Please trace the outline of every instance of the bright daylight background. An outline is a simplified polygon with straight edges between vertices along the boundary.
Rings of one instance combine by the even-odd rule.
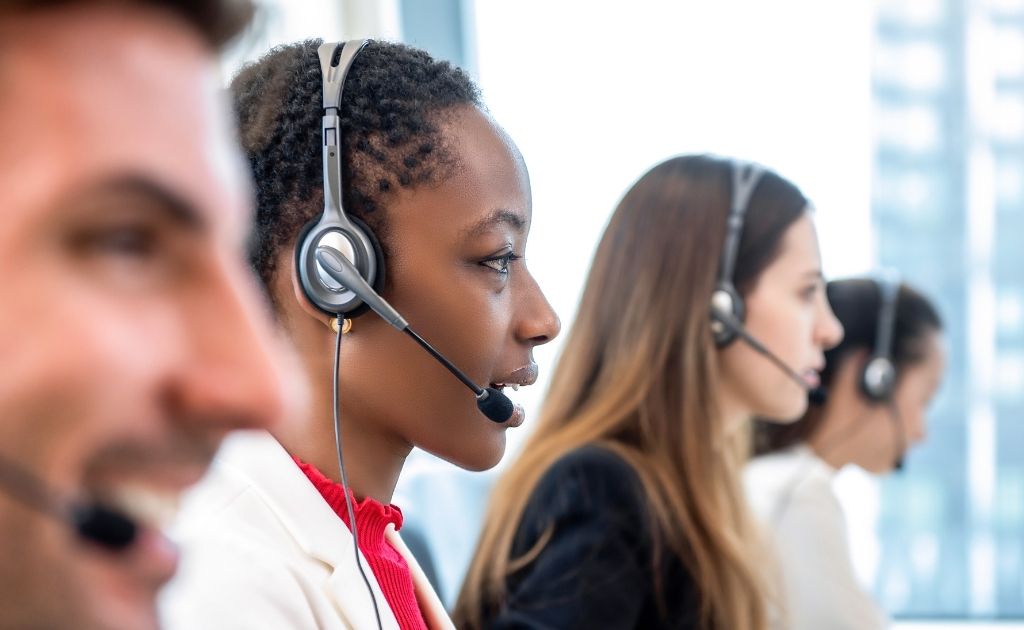
[[[593,250],[609,214],[627,187],[647,168],[673,154],[707,151],[761,161],[797,183],[814,202],[826,273],[833,278],[893,265],[938,302],[946,322],[951,365],[931,418],[928,442],[910,456],[904,472],[879,483],[851,470],[838,480],[849,519],[855,561],[864,581],[904,628],[941,627],[974,619],[1024,628],[1024,605],[1024,453],[1024,254],[1018,244],[1024,225],[1024,0],[813,0],[617,1],[577,0],[278,0],[264,2],[263,25],[223,63],[227,75],[274,44],[313,36],[334,39],[371,35],[410,42],[461,65],[477,77],[491,111],[518,143],[532,172],[535,219],[528,251],[529,265],[568,327]],[[405,509],[409,533],[420,532],[430,547],[442,597],[454,601],[494,473],[468,474],[418,452],[411,459],[395,501]],[[544,375],[538,385],[515,396],[534,415],[560,344],[555,342],[536,353]],[[529,423],[510,436],[510,458],[529,429]]]

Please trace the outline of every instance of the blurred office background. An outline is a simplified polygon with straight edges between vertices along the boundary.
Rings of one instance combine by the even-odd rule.
[[[826,272],[832,278],[890,266],[936,299],[946,320],[950,362],[944,387],[932,411],[927,442],[910,454],[904,471],[879,482],[849,470],[838,481],[848,515],[856,566],[864,581],[903,628],[926,628],[973,622],[1024,628],[1024,138],[1024,0],[784,0],[620,1],[573,0],[263,0],[261,24],[224,59],[225,76],[276,44],[314,36],[329,39],[372,36],[409,42],[464,67],[478,80],[491,112],[516,140],[527,161],[533,182],[534,220],[527,261],[566,325],[570,325],[596,240],[622,192],[648,167],[672,154],[707,151],[761,161],[795,181],[814,202]],[[422,453],[413,453],[395,500],[429,547],[443,599],[454,601],[495,473],[468,474]],[[537,385],[514,396],[535,416],[557,351],[557,342],[537,351],[543,375]],[[530,429],[529,421],[508,437],[511,458]]]

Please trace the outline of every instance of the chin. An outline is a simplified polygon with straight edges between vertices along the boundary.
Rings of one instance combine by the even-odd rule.
[[[895,466],[888,462],[880,462],[875,465],[864,468],[869,473],[878,476],[883,476],[891,474],[895,471]]]
[[[142,604],[136,602],[112,601],[108,599],[106,605],[99,606],[94,609],[95,619],[95,628],[106,630],[157,630],[160,626],[155,601]],[[96,598],[97,603],[103,598]]]
[[[477,434],[457,436],[452,437],[461,438],[457,444],[453,443],[446,444],[447,448],[432,451],[433,454],[465,470],[473,472],[482,472],[495,467],[501,460],[504,455],[506,446],[505,427],[488,427],[490,435],[483,439]]]
[[[500,450],[486,449],[481,449],[469,456],[453,462],[461,468],[473,472],[482,472],[493,468],[499,464],[505,453],[504,442],[503,438]]]
[[[766,421],[779,424],[790,424],[802,419],[808,408],[808,401],[805,395],[800,398],[782,402],[778,402],[774,405],[767,405],[755,416],[760,420]]]

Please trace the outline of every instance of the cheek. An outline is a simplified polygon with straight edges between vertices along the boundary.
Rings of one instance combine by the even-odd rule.
[[[402,440],[464,468],[479,470],[493,467],[503,454],[505,445],[504,429],[488,420],[478,411],[473,394],[442,366],[408,338],[399,334],[370,313],[355,322],[347,365],[362,367],[342,376],[350,411],[366,419],[387,419],[387,429],[400,435]],[[500,371],[514,366],[500,365],[510,320],[501,295],[487,288],[481,278],[463,278],[457,273],[426,272],[408,275],[404,266],[393,271],[391,290],[387,297],[416,331],[477,384],[485,387]]]
[[[53,308],[20,319],[15,328],[5,328],[0,344],[3,348],[4,379],[0,380],[0,412],[7,421],[3,429],[6,447],[52,463],[48,468],[55,477],[75,474],[75,468],[92,447],[118,433],[142,431],[145,419],[154,417],[154,410],[145,402],[156,384],[165,353],[160,350],[174,339],[174,329],[148,321],[140,310],[106,296],[79,294],[55,303]],[[65,304],[75,307],[60,309]]]
[[[793,421],[802,416],[807,407],[807,392],[778,368],[741,341],[737,341],[722,352],[722,382],[731,395],[736,397],[741,405],[753,415],[768,421],[784,423]]]
[[[414,329],[474,379],[490,378],[502,348],[502,340],[507,336],[510,320],[507,295],[509,291],[497,292],[488,283],[489,278],[485,272],[474,269],[452,268],[434,264],[435,271],[410,278],[405,269],[397,269],[393,304],[403,313]]]
[[[801,369],[800,361],[805,360],[808,345],[811,338],[813,312],[812,308],[803,308],[798,302],[778,300],[772,303],[762,300],[761,302],[752,304],[747,319],[747,327],[751,334],[760,341],[770,350],[796,369]]]

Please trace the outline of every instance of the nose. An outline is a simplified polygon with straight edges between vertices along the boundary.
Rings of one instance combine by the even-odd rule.
[[[844,329],[842,324],[835,315],[827,299],[822,295],[819,312],[816,318],[815,333],[815,342],[824,350],[828,350],[836,346],[842,341],[844,334]]]
[[[182,417],[202,430],[221,434],[236,429],[277,428],[289,418],[301,417],[299,409],[305,397],[305,384],[297,359],[281,335],[275,332],[266,300],[259,295],[255,280],[244,268],[241,261],[225,260],[211,274],[205,291],[199,291],[181,323],[192,342],[187,362],[178,378],[177,397]]]
[[[532,275],[527,272],[525,279],[524,295],[516,328],[516,335],[522,341],[532,346],[547,344],[559,334],[561,327],[560,320]]]

